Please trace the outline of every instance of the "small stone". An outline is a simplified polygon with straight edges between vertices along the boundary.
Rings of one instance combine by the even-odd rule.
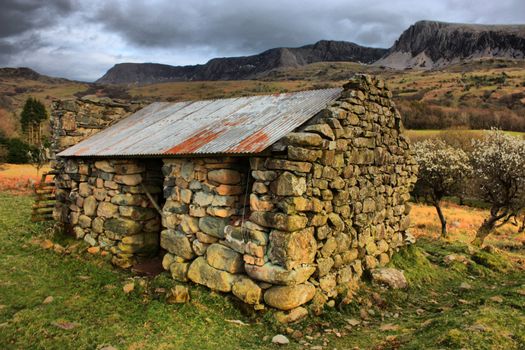
[[[144,221],[152,219],[158,216],[157,211],[153,208],[145,208],[137,206],[124,206],[120,205],[118,209],[121,216],[128,217],[133,220],[138,221]]]
[[[95,215],[98,203],[97,199],[93,196],[89,196],[84,200],[84,204],[83,206],[84,210],[84,214],[88,216],[93,216]]]
[[[165,270],[169,270],[171,264],[175,261],[175,257],[173,254],[167,253],[163,256],[162,262],[162,266]]]
[[[171,253],[181,257],[184,259],[189,260],[193,259],[195,256],[189,240],[183,232],[176,230],[167,229],[162,231],[160,235],[160,246],[165,249]]]
[[[171,263],[169,267],[170,272],[173,279],[181,282],[185,282],[189,280],[187,276],[190,264],[188,263],[176,261]]]
[[[265,163],[267,168],[273,170],[284,170],[300,172],[305,173],[309,173],[312,167],[312,164],[308,162],[292,161],[287,160],[283,159],[279,159],[269,158]]]
[[[295,308],[291,310],[287,313],[282,311],[279,311],[275,313],[275,317],[278,322],[284,324],[293,323],[298,321],[308,316],[308,310],[305,308],[300,306]],[[295,338],[297,338],[298,337],[291,335]]]
[[[253,211],[270,211],[272,210],[274,206],[272,202],[270,200],[266,200],[259,198],[256,194],[252,193],[251,195],[250,193],[250,209]]]
[[[132,283],[128,283],[123,286],[123,290],[125,294],[129,294],[130,293],[134,290],[135,286],[134,282],[130,282]]]
[[[45,240],[41,242],[40,246],[44,249],[49,249],[53,248],[54,245],[52,241],[48,239],[45,239]]]
[[[210,266],[203,257],[199,257],[191,263],[188,272],[188,278],[193,282],[204,285],[213,290],[217,290],[223,292],[229,292],[232,290],[232,286],[236,279],[235,275],[228,273],[228,272],[216,269]]]
[[[96,161],[94,165],[96,169],[98,169],[108,173],[112,173],[115,172],[115,168],[108,162],[110,161]]]
[[[316,271],[315,267],[303,265],[304,266],[299,266],[291,270],[287,270],[280,266],[269,263],[267,263],[261,266],[245,264],[245,270],[250,277],[257,280],[280,285],[293,285],[303,283]]]
[[[273,193],[280,196],[301,196],[306,190],[306,179],[303,177],[298,177],[293,174],[289,172],[285,171],[276,180],[271,183],[270,188]]]
[[[504,299],[500,296],[493,296],[489,298],[492,301],[498,303],[503,303]]]
[[[144,197],[140,195],[136,194],[133,194],[128,193],[124,194],[118,194],[112,197],[111,199],[111,203],[118,205],[127,206],[142,206],[147,203],[148,203]]]
[[[176,304],[185,303],[189,302],[190,298],[188,287],[180,285],[176,285],[175,287],[170,290],[170,293],[166,300],[169,304]]]
[[[229,222],[229,218],[222,218],[216,217],[206,216],[199,219],[199,226],[200,230],[209,235],[219,238],[224,238],[224,229]]]
[[[218,238],[204,233],[202,232],[197,232],[196,235],[197,239],[201,242],[206,244],[210,244],[215,243],[218,241]]]
[[[268,227],[277,229],[283,231],[291,232],[305,228],[308,222],[308,218],[306,216],[296,215],[288,215],[283,213],[275,212],[265,212],[257,211],[251,213],[250,217],[250,221],[255,223],[264,227]]]
[[[331,128],[328,124],[314,124],[316,125],[312,125],[305,127],[304,131],[310,132],[318,134],[323,137],[330,140],[335,140],[335,136]]]
[[[107,218],[111,218],[115,216],[117,214],[118,210],[118,206],[115,205],[109,202],[102,202],[98,204],[97,212],[97,216]]]
[[[403,271],[397,269],[391,268],[380,268],[371,270],[372,278],[375,282],[385,284],[390,287],[394,289],[402,289],[407,287],[408,285],[407,281],[404,275]]]
[[[129,174],[137,174],[145,171],[146,169],[145,164],[141,164],[134,162],[124,162],[120,163],[120,162],[114,164],[114,168],[116,173],[118,174],[122,174],[126,175]]]
[[[229,169],[222,169],[218,170],[208,171],[208,179],[209,181],[221,184],[233,185],[238,184],[241,180],[241,176],[239,172],[235,170]]]
[[[188,212],[188,208],[187,204],[177,201],[167,200],[163,207],[163,212],[171,213],[176,214],[183,214]]]
[[[89,244],[89,245],[93,246],[97,245],[97,241],[93,235],[89,233],[84,236],[83,240]]]
[[[193,197],[193,203],[194,203],[202,207],[203,207],[207,206],[211,204],[214,198],[214,195],[210,193],[202,191],[198,191]]]
[[[119,184],[123,184],[129,186],[135,186],[141,183],[142,181],[142,176],[139,174],[134,174],[130,175],[115,175],[113,179],[113,181]]]
[[[54,301],[54,300],[53,296],[49,296],[45,298],[43,302],[43,304],[49,304]]]
[[[209,265],[217,269],[223,270],[232,273],[240,273],[244,271],[244,266],[243,262],[242,255],[231,249],[220,244],[215,243],[209,246],[206,253],[206,260]]]
[[[78,224],[79,222],[80,227],[84,228],[88,228],[91,227],[92,219],[88,216],[84,215],[80,215],[78,219]]]
[[[242,186],[221,184],[215,188],[216,193],[222,196],[231,196],[243,194],[243,188]]]
[[[107,219],[104,223],[104,229],[115,233],[119,235],[131,235],[136,234],[140,232],[142,227],[138,222],[129,219],[123,218],[113,218]]]
[[[314,227],[309,227],[304,229],[291,232],[286,232],[277,230],[273,230],[270,234],[270,247],[268,253],[269,258],[272,263],[284,266],[285,268],[290,269],[305,263],[312,263],[316,254],[317,248],[317,242],[314,237]]]
[[[93,254],[94,255],[99,253],[100,251],[100,247],[96,246],[92,246],[94,247],[89,247],[87,250],[87,251],[89,254]]]
[[[299,146],[320,146],[324,140],[317,134],[306,132],[300,132],[298,133],[288,133],[283,139],[284,143],[287,144]]]
[[[232,291],[234,295],[245,303],[250,304],[259,304],[261,300],[262,293],[262,289],[253,281],[249,278],[242,276],[234,283],[232,287]]]
[[[288,338],[285,336],[281,334],[277,334],[279,335],[275,335],[272,339],[272,343],[280,345],[286,345],[290,343]]]
[[[464,290],[468,290],[472,289],[472,287],[469,283],[465,282],[462,282],[459,287],[460,289]]]
[[[468,259],[465,255],[459,254],[449,254],[444,257],[443,260],[445,264],[450,265],[454,262],[458,262],[463,264],[467,264],[469,260]]]

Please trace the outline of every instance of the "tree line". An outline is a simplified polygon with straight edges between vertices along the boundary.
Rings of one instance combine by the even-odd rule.
[[[467,197],[477,199],[487,204],[490,208],[489,215],[477,230],[474,244],[481,245],[485,239],[489,235],[497,228],[509,222],[514,222],[521,231],[525,230],[525,140],[494,129],[468,139],[457,132],[444,133],[442,138],[429,139],[418,141],[413,144],[414,155],[419,166],[418,180],[413,191],[413,196],[417,199],[422,199],[435,207],[441,223],[441,232],[443,236],[447,236],[447,221],[441,209],[442,199],[449,196],[455,196],[461,199]]]
[[[45,150],[48,145],[48,140],[44,135],[41,127],[43,122],[48,119],[48,114],[44,104],[35,98],[29,97],[26,101],[20,115],[20,123],[24,138],[13,137],[9,137],[0,130],[0,162],[17,163],[33,163],[38,162],[40,165],[42,156],[47,152]]]

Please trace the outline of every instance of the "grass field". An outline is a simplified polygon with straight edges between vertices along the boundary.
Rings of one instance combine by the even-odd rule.
[[[16,192],[21,193],[30,193],[33,184],[39,182],[42,174],[50,170],[49,166],[42,167],[38,172],[35,166],[28,164],[12,164],[2,163],[0,166],[0,191]]]
[[[136,278],[128,272],[112,268],[104,256],[87,254],[85,245],[64,236],[53,234],[48,225],[30,223],[29,218],[31,196],[0,193],[0,342],[2,349],[100,349],[110,345],[118,349],[272,349],[271,338],[278,333],[286,334],[291,342],[286,348],[297,349],[522,349],[525,342],[525,274],[523,270],[525,251],[516,247],[491,252],[479,251],[460,242],[461,232],[452,232],[453,241],[445,242],[433,239],[438,228],[429,223],[417,222],[418,243],[397,253],[391,265],[405,270],[410,286],[405,291],[390,291],[365,281],[354,301],[348,305],[328,309],[321,317],[313,317],[298,324],[285,326],[275,324],[271,311],[255,314],[240,307],[234,299],[220,295],[194,285],[190,286],[191,302],[181,305],[170,305],[165,302],[165,292],[175,283],[164,273],[153,279]],[[444,264],[444,257],[452,253],[464,255],[467,263]],[[423,221],[433,218],[422,218],[426,207],[416,206],[413,213]],[[134,282],[134,292],[124,294],[123,285]],[[450,206],[446,210],[455,211],[462,209]],[[482,216],[484,211],[475,211],[473,215]]]

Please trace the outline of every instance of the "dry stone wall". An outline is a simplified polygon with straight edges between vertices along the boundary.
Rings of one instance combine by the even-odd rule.
[[[169,252],[164,258],[163,265],[179,281],[192,281],[223,292],[231,292],[246,303],[262,309],[264,304],[283,310],[291,310],[311,301],[311,311],[320,312],[326,303],[334,303],[335,299],[349,300],[364,270],[387,264],[392,254],[409,239],[407,235],[410,191],[416,180],[417,166],[410,153],[408,141],[401,133],[401,120],[382,81],[365,76],[358,76],[347,84],[340,98],[308,123],[273,146],[271,156],[250,158],[249,176],[245,175],[247,165],[233,159],[165,160],[165,184],[164,230],[161,235],[161,246]],[[247,193],[243,194],[243,186],[249,186]]]
[[[129,267],[140,257],[157,255],[159,246],[160,216],[146,193],[147,191],[155,201],[162,202],[162,179],[159,161],[124,160],[99,160],[70,159],[57,164],[59,172],[55,179],[57,188],[57,202],[54,213],[55,219],[60,222],[79,239],[83,239],[92,246],[98,246],[112,254],[114,264],[123,267]]]
[[[52,135],[52,150],[54,154],[76,144],[90,136],[111,125],[143,107],[145,103],[139,102],[130,102],[119,100],[115,100],[105,97],[99,97],[90,95],[79,99],[61,100],[55,100],[52,104],[52,111],[50,120]]]
[[[229,292],[259,310],[267,305],[285,311],[291,310],[290,315],[303,315],[308,312],[302,305],[309,303],[311,312],[321,312],[325,304],[349,301],[363,272],[388,263],[393,253],[411,239],[408,233],[409,193],[416,180],[417,166],[411,154],[408,141],[401,133],[401,119],[383,82],[367,76],[357,76],[345,85],[341,97],[294,132],[289,134],[259,156],[174,158],[159,160],[110,160],[62,159],[58,163],[56,219],[67,224],[78,237],[93,245],[99,245],[112,254],[114,263],[127,268],[140,256],[154,254],[159,250],[163,253],[163,266],[176,281],[197,283],[222,292]],[[156,212],[142,185],[146,186],[162,209],[162,216]]]

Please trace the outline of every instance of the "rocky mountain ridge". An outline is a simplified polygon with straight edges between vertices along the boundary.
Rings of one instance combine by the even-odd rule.
[[[152,63],[123,63],[115,65],[102,77],[95,82],[105,84],[143,84],[170,81],[215,80],[232,80],[255,79],[260,74],[281,68],[293,68],[317,62],[330,61],[351,61],[365,63],[371,63],[375,61],[386,53],[386,49],[364,47],[353,43],[341,41],[328,41],[324,40],[317,43],[296,48],[274,48],[253,56],[215,58],[202,65],[180,66],[174,66]]]
[[[434,21],[419,21],[404,31],[385,56],[378,60],[374,65],[397,69],[417,68],[424,69],[442,68],[449,65],[466,61],[486,58],[525,59],[525,25],[491,25],[450,23]]]

